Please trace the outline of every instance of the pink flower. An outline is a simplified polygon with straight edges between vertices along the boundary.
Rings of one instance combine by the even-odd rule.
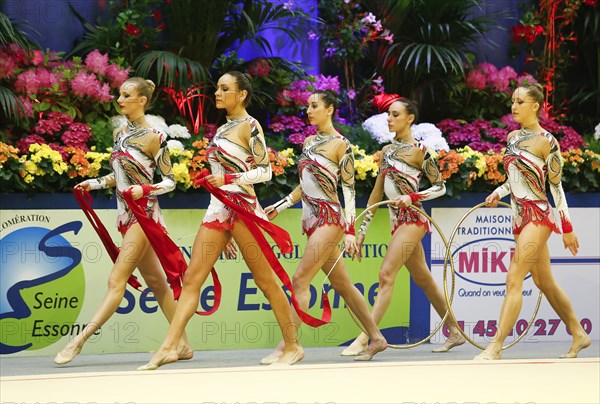
[[[14,86],[17,91],[21,93],[28,94],[37,94],[40,88],[40,83],[36,73],[34,70],[27,70],[17,76],[17,80],[15,81]]]
[[[452,131],[460,129],[462,126],[458,121],[451,119],[448,118],[441,121],[434,126],[436,126],[444,133],[448,133]]]
[[[484,90],[486,85],[486,78],[485,73],[481,70],[475,68],[468,72],[466,78],[466,84],[468,88],[472,88],[480,90]]]
[[[500,75],[508,80],[513,80],[517,79],[517,74],[515,70],[510,66],[504,66],[499,72]]]
[[[108,54],[102,54],[96,49],[88,54],[85,59],[85,64],[88,70],[97,74],[104,76],[108,67]]]
[[[517,82],[519,86],[523,84],[524,82],[528,84],[532,84],[537,83],[537,82],[534,77],[526,73],[521,75],[517,78]]]
[[[486,130],[486,136],[490,138],[497,140],[495,141],[501,144],[505,144],[507,140],[508,131],[507,129],[499,128],[493,127],[495,128],[490,128]]]
[[[298,145],[302,145],[307,136],[306,134],[302,133],[293,133],[288,137],[288,141],[293,144]]]
[[[489,74],[487,78],[487,82],[490,87],[498,91],[503,92],[508,92],[510,89],[510,85],[509,80],[498,72],[494,72]]]
[[[13,77],[15,74],[15,69],[17,68],[17,64],[15,58],[8,54],[0,50],[0,79],[5,79]]]
[[[205,137],[210,140],[212,140],[216,133],[217,127],[217,125],[208,123],[203,126],[204,128],[204,137]]]
[[[100,102],[104,103],[108,102],[115,97],[110,94],[110,87],[108,83],[104,83],[102,86],[97,88],[97,92],[94,94],[94,98],[95,98]]]
[[[276,99],[277,104],[281,106],[290,106],[291,104],[290,99],[291,97],[289,95],[290,91],[286,89],[277,94]]]
[[[125,69],[120,69],[116,64],[109,64],[106,70],[106,77],[109,81],[112,88],[118,88],[122,85],[124,81],[126,81],[129,76],[129,68]]]
[[[502,144],[495,144],[488,142],[481,142],[475,141],[477,142],[471,142],[468,146],[472,149],[476,151],[484,152],[488,152],[490,150],[494,151],[496,153],[500,153],[503,146]]]
[[[500,118],[500,123],[506,126],[507,131],[510,132],[516,130],[520,128],[520,124],[516,123],[513,118],[512,114],[509,113]]]
[[[17,142],[17,147],[23,155],[24,154],[29,154],[29,149],[30,145],[35,144],[45,144],[47,143],[41,136],[33,134],[23,138],[18,141]]]
[[[39,135],[45,135],[46,138],[53,138],[62,132],[64,126],[70,125],[74,121],[69,115],[57,112],[51,112],[44,116],[43,118],[39,119],[34,128],[34,132]]]
[[[69,129],[62,134],[61,139],[66,146],[70,146],[79,148],[83,150],[89,150],[87,147],[87,142],[92,138],[92,133],[90,128],[87,124],[81,123],[72,123],[69,127]]]
[[[63,161],[68,161],[69,157],[69,153],[67,152],[65,147],[55,143],[48,143],[49,147],[54,150],[58,152],[61,156]],[[85,151],[90,151],[86,147]]]
[[[60,73],[52,73],[44,68],[37,68],[36,73],[38,81],[41,87],[50,89],[54,87],[53,86],[61,81]]]
[[[110,88],[108,83],[101,84],[93,73],[88,74],[82,71],[75,76],[71,82],[72,93],[80,98],[89,97],[96,101],[107,102],[114,97],[110,94]]]
[[[479,130],[474,125],[466,124],[465,126],[457,130],[450,132],[447,137],[448,143],[455,146],[459,146],[461,145],[479,141],[481,140],[481,134]]]
[[[15,58],[17,63],[24,63],[26,59],[26,54],[24,50],[17,45],[13,43],[10,43],[6,49],[7,50],[9,54],[13,55]]]
[[[33,105],[29,97],[23,96],[21,95],[18,97],[22,104],[23,104],[23,108],[22,113],[20,113],[21,116],[24,115],[28,117],[33,117],[34,110]]]
[[[492,64],[487,62],[482,62],[484,63],[481,63],[477,66],[487,75],[497,72],[497,68]]]
[[[43,63],[44,59],[44,53],[39,50],[34,50],[33,53],[31,60],[31,61],[34,66],[38,66]]]

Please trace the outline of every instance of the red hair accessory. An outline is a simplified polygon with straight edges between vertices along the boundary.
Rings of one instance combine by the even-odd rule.
[[[372,102],[377,108],[380,114],[388,110],[392,103],[403,98],[397,94],[392,94],[380,93],[374,97]]]

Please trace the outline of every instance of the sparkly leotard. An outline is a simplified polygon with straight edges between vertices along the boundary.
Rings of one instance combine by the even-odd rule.
[[[271,177],[272,173],[265,140],[257,121],[252,116],[240,119],[232,120],[221,126],[207,148],[207,160],[210,165],[212,174],[224,174],[227,182],[220,188],[233,194],[245,209],[267,220],[267,218],[255,195],[253,184],[268,181]],[[201,225],[218,230],[227,231],[232,229],[237,218],[237,213],[226,206],[214,196],[211,195],[210,203]],[[244,122],[249,123],[251,129],[249,145],[245,146],[237,143],[228,137],[236,127]]]
[[[549,132],[535,133],[522,130],[508,139],[507,145],[503,161],[508,179],[504,184],[495,190],[501,198],[510,194],[513,213],[513,233],[518,235],[527,224],[532,223],[546,226],[556,233],[561,233],[553,214],[552,209],[546,195],[546,182],[550,184],[550,189],[557,208],[560,214],[563,231],[568,234],[572,229],[568,213],[568,208],[561,182],[562,168],[562,162],[559,145],[555,138]],[[546,160],[529,151],[532,141],[539,140],[540,135],[550,143],[550,152]]]
[[[434,199],[444,195],[446,191],[436,160],[428,151],[426,147],[419,143],[410,143],[394,140],[392,144],[384,148],[382,152],[380,175],[383,180],[383,191],[388,199],[395,200],[404,195],[411,195],[412,205],[421,208],[421,201]],[[403,224],[413,224],[426,227],[427,231],[430,231],[430,223],[421,213],[409,208],[401,208],[389,203],[390,223],[392,234]],[[365,218],[361,224],[360,233],[365,234],[375,212],[370,211],[365,214]],[[419,150],[422,163],[420,167],[407,162],[415,152],[415,150]],[[419,184],[424,173],[432,184],[430,188],[419,192]],[[379,202],[370,200],[369,203]]]
[[[111,184],[116,185],[117,206],[118,212],[117,225],[120,232],[124,234],[131,225],[137,221],[135,217],[128,207],[123,197],[123,191],[133,185],[139,185],[144,187],[147,202],[144,208],[146,214],[165,229],[165,225],[156,196],[172,191],[175,187],[170,158],[166,140],[166,135],[153,128],[148,128],[129,122],[127,127],[117,132],[110,160],[113,173],[98,179],[90,180],[91,189],[107,188]],[[160,142],[160,149],[153,158],[144,150],[144,146],[156,141]],[[162,179],[159,183],[153,184],[155,170],[159,173]]]
[[[354,160],[352,148],[348,140],[340,136],[318,133],[317,135],[306,140],[298,164],[302,194],[303,209],[302,224],[303,232],[310,236],[317,228],[327,225],[334,225],[342,227],[348,233],[354,233],[355,204],[354,177]],[[332,154],[332,148],[345,147],[345,153],[338,163],[325,156]],[[344,196],[345,210],[345,217],[344,217],[337,193],[337,186],[340,179]]]

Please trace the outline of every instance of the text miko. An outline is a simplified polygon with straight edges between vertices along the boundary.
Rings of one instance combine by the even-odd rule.
[[[484,248],[480,251],[475,251],[471,252],[461,251],[458,254],[459,273],[486,273],[507,272],[511,260],[512,260],[514,253],[514,246],[509,252],[505,251],[489,251],[488,248]]]

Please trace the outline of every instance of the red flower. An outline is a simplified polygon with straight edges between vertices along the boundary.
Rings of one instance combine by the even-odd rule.
[[[269,62],[263,58],[259,58],[251,62],[248,67],[248,71],[252,76],[259,77],[266,77],[269,73],[271,68]]]
[[[128,23],[125,31],[128,35],[134,36],[138,36],[140,33],[140,29],[138,28],[134,25],[130,23]]]
[[[153,12],[153,17],[157,22],[161,20],[162,19],[162,15],[161,11],[157,10]]]
[[[521,43],[524,34],[525,28],[522,24],[518,24],[510,29],[511,36],[514,43],[517,44]]]
[[[597,0],[583,0],[583,3],[587,5],[592,7],[596,7],[598,4]]]

